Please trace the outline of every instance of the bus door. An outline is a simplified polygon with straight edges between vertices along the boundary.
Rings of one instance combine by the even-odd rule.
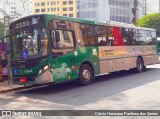
[[[75,63],[75,58],[73,50],[74,50],[74,44],[73,31],[69,30],[57,29],[53,29],[55,30],[51,30],[51,34],[52,48],[52,60],[51,67],[53,70],[53,80],[56,82],[68,80],[73,79],[78,75],[75,75],[76,69],[74,68],[73,67],[76,62]]]

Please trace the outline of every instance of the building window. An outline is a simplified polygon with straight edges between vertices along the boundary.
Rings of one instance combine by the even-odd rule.
[[[35,12],[40,12],[40,9],[35,9]]]
[[[50,10],[50,8],[48,8],[48,13]]]
[[[49,5],[49,1],[48,0],[47,5]]]
[[[41,2],[41,6],[45,6],[45,2]]]
[[[45,9],[41,9],[41,12],[45,12]]]
[[[73,14],[69,14],[69,17],[73,17]]]
[[[40,3],[35,3],[35,6],[40,6]]]
[[[57,11],[59,11],[59,8],[57,8]]]
[[[73,11],[73,7],[69,7],[68,10],[69,11]]]
[[[67,16],[67,14],[63,14],[63,16]]]
[[[73,4],[73,1],[69,1],[68,4],[71,4],[69,5]]]
[[[51,8],[51,11],[53,11],[53,8]]]
[[[67,5],[67,1],[63,1],[63,5]]]
[[[57,4],[59,4],[59,1],[57,1]]]
[[[54,11],[56,11],[56,8],[54,8]]]
[[[63,11],[67,11],[67,10],[66,6],[64,9],[63,7]]]

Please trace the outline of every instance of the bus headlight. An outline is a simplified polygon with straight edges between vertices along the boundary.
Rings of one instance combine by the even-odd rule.
[[[38,75],[41,74],[49,68],[49,66],[47,65],[43,67],[39,70]]]
[[[43,72],[43,68],[41,69],[40,69],[38,74],[41,74]]]
[[[50,67],[48,65],[44,67],[44,70],[46,70]]]

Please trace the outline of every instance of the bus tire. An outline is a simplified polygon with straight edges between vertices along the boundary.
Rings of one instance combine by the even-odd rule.
[[[94,77],[94,73],[93,70],[89,64],[84,64],[80,67],[79,76],[78,82],[80,85],[84,85],[83,86],[91,84],[93,82],[95,75]]]
[[[135,71],[138,73],[140,73],[144,71],[144,66],[145,68],[143,60],[141,59],[143,58],[138,57],[137,59]]]

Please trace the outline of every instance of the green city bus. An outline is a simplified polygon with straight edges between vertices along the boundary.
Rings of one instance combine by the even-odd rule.
[[[25,17],[18,20],[10,24],[9,32],[10,46],[10,61],[11,79],[13,84],[22,85],[42,84],[59,83],[76,80],[82,85],[87,85],[93,82],[96,76],[118,71],[131,69],[137,72],[141,72],[146,69],[147,65],[158,63],[158,53],[156,36],[156,32],[154,29],[137,27],[133,25],[116,23],[108,22],[99,22],[84,20],[79,19],[47,14],[43,14],[41,15],[34,15]]]

